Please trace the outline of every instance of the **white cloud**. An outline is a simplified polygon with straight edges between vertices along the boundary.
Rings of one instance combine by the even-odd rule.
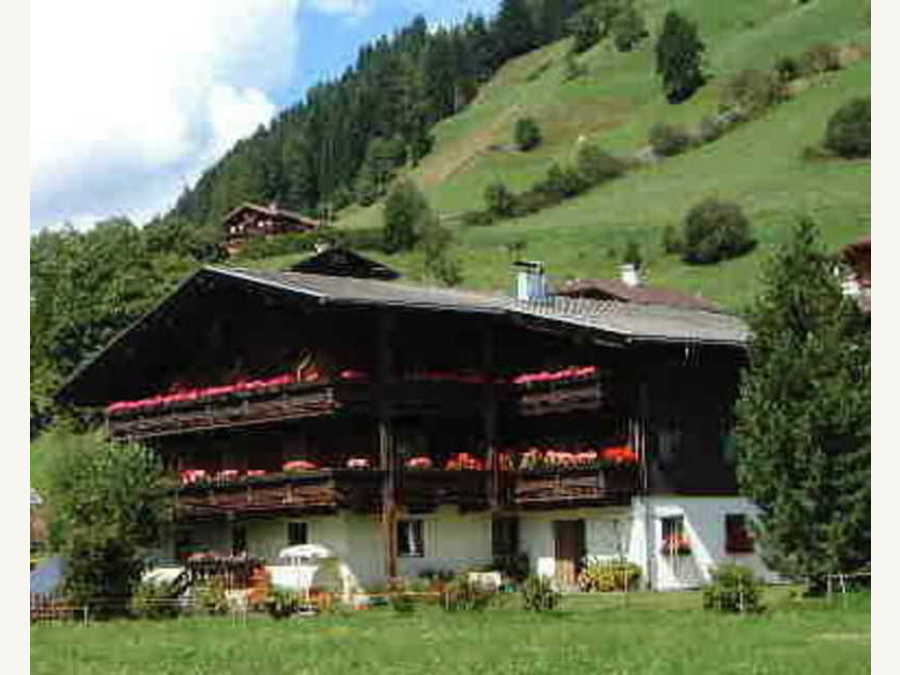
[[[361,19],[370,14],[373,9],[375,4],[375,0],[310,0],[310,8],[323,13],[345,15],[349,18],[355,20]]]
[[[77,3],[31,0],[31,165],[33,226],[48,225],[65,219],[80,223],[92,213],[125,214],[141,220],[170,206],[185,182],[190,182],[235,142],[272,117],[277,108],[265,92],[283,85],[291,76],[297,44],[296,14],[299,0],[199,0],[146,3],[87,0]]]

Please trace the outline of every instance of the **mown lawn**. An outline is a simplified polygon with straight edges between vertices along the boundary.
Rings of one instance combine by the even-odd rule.
[[[791,599],[782,588],[767,592],[768,612],[754,617],[724,616],[701,611],[699,593],[631,594],[628,607],[623,607],[621,597],[576,596],[567,598],[561,610],[547,615],[529,615],[518,608],[518,597],[511,597],[507,606],[476,614],[448,614],[435,607],[423,607],[409,616],[386,609],[280,622],[255,616],[242,623],[226,618],[193,618],[158,622],[134,621],[34,627],[31,633],[31,672],[35,674],[242,673],[276,674],[323,673],[466,673],[582,673],[651,675],[664,674],[852,674],[870,672],[869,596],[854,596],[846,603]]]

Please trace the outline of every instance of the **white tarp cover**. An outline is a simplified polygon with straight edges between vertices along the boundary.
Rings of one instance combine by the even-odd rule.
[[[349,590],[340,560],[328,547],[318,544],[305,544],[288,547],[280,551],[275,565],[267,567],[274,587],[307,593],[312,586],[347,596]]]

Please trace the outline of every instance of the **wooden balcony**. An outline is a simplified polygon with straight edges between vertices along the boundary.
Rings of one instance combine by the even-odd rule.
[[[325,469],[325,470],[294,475],[281,475],[250,480],[240,480],[183,486],[176,491],[176,510],[179,518],[185,519],[211,517],[232,514],[255,514],[268,515],[297,513],[332,512],[340,508],[369,513],[377,511],[381,503],[381,488],[384,475],[382,471]]]
[[[300,513],[330,513],[343,508],[360,513],[374,513],[381,509],[385,472],[376,470],[326,469],[315,472],[184,486],[177,490],[176,507],[180,519],[252,514],[269,515]],[[430,512],[442,505],[454,505],[465,511],[488,508],[489,471],[405,470],[397,478],[397,504],[412,513]]]
[[[505,493],[510,504],[520,508],[553,508],[628,504],[639,487],[637,467],[630,466],[610,468],[568,468],[523,470],[507,476]]]

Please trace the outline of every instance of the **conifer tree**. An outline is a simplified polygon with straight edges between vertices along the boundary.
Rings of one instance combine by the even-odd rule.
[[[524,0],[503,0],[494,25],[495,38],[498,44],[501,57],[505,60],[522,54],[536,47],[538,43],[538,35],[528,7]]]
[[[739,457],[738,476],[742,492],[759,506],[758,541],[764,559],[771,568],[786,575],[807,580],[812,590],[821,590],[826,574],[854,571],[870,559],[870,338],[867,321],[852,299],[843,296],[835,270],[836,260],[823,252],[815,227],[807,221],[798,224],[789,243],[777,252],[764,271],[764,289],[747,317],[751,330],[750,365],[745,374],[736,411],[736,438]]]
[[[405,179],[396,183],[391,190],[385,202],[383,214],[384,239],[385,247],[388,252],[394,252],[412,249],[421,236],[431,217],[432,213],[426,198],[411,180]]]
[[[698,37],[696,25],[674,11],[669,11],[665,17],[662,31],[656,44],[656,71],[662,78],[664,91],[668,101],[673,104],[682,102],[692,96],[695,91],[705,83],[706,79],[702,71],[701,57],[706,45]]]

